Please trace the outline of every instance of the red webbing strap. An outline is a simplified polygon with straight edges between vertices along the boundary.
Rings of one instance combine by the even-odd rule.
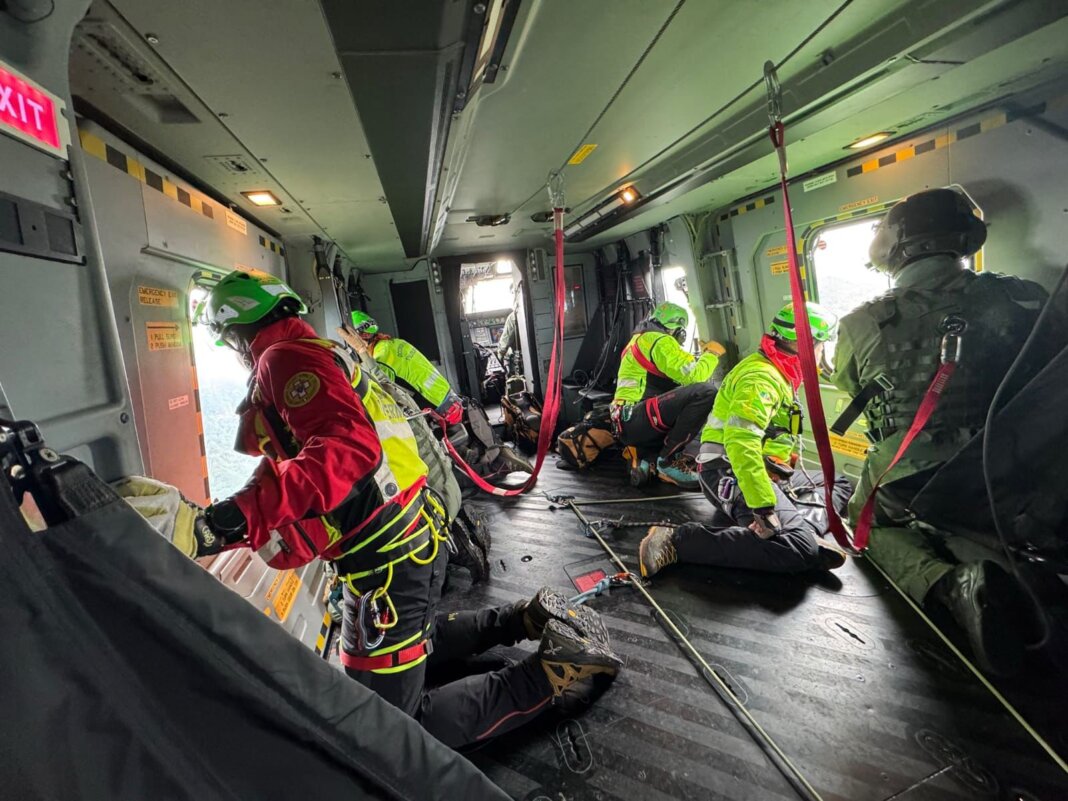
[[[448,437],[446,423],[439,415],[435,415],[442,427],[444,443],[452,459],[479,488],[490,494],[506,497],[514,497],[526,492],[534,486],[552,441],[560,409],[562,376],[565,296],[564,261],[563,207],[555,207],[554,213],[555,265],[554,319],[555,327],[546,390],[538,439],[536,459],[531,476],[520,488],[508,489],[494,486],[477,474],[455,449]]]
[[[343,666],[350,669],[360,671],[367,671],[387,669],[401,666],[414,661],[429,653],[427,639],[402,650],[377,656],[360,656],[347,653],[343,648],[338,650],[340,661]]]
[[[956,367],[956,361],[946,361],[941,364],[925,394],[914,418],[893,459],[873,485],[861,511],[854,533],[854,546],[858,551],[866,547],[872,526],[877,492],[882,482],[898,462],[916,437],[924,427],[937,407]]]
[[[657,377],[662,378],[668,377],[654,364],[652,360],[641,353],[636,339],[628,346],[627,350],[643,369]],[[650,349],[650,354],[654,346],[660,339],[657,338]]]
[[[830,444],[820,391],[819,380],[814,351],[814,342],[808,320],[807,306],[796,248],[794,228],[788,192],[787,169],[785,153],[785,129],[782,121],[775,121],[768,131],[779,158],[780,168],[780,180],[783,202],[791,291],[795,320],[799,321],[795,327],[810,427],[815,440],[824,481],[824,496],[829,528],[839,545],[848,549],[853,547],[848,533],[833,504],[834,470],[834,459]]]

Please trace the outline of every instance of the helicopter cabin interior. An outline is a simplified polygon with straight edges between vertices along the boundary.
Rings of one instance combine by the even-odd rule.
[[[780,84],[794,237],[807,298],[840,316],[891,288],[887,275],[865,268],[875,228],[893,204],[928,187],[958,188],[990,232],[966,268],[1012,274],[1053,289],[1065,268],[1068,235],[1068,4],[1046,0],[407,0],[183,0],[9,0],[0,3],[0,418],[36,422],[51,449],[84,462],[104,481],[142,474],[176,486],[201,506],[241,488],[257,461],[231,451],[248,372],[192,315],[214,285],[231,270],[263,270],[299,292],[319,337],[334,338],[352,309],[370,313],[382,331],[411,342],[506,436],[507,398],[522,394],[541,403],[561,377],[558,432],[610,402],[621,348],[657,302],[674,301],[690,311],[686,350],[715,339],[726,348],[717,377],[758,347],[768,319],[791,297],[790,260],[777,156],[769,138],[764,62],[773,63]],[[784,576],[685,566],[650,581],[645,594],[624,586],[587,601],[603,616],[625,669],[589,709],[545,719],[463,755],[510,797],[527,801],[613,799],[1037,800],[1068,798],[1065,660],[1032,653],[1024,681],[985,676],[868,561],[857,555],[832,574]],[[469,491],[464,501],[487,518],[494,539],[485,583],[451,570],[442,607],[461,610],[518,600],[545,584],[581,591],[620,570],[613,554],[636,573],[638,544],[650,524],[707,518],[708,502],[657,482],[634,488],[619,452],[610,450],[583,472],[547,458],[533,490],[510,499]],[[205,569],[320,658],[336,664],[337,630],[325,608],[322,562],[280,572],[242,548],[209,560]],[[836,469],[856,481],[869,443],[863,417],[830,441]],[[819,391],[832,419],[850,400],[828,382]],[[554,204],[564,207],[562,265],[554,259]],[[817,441],[805,431],[802,465],[818,471]],[[580,519],[560,496],[595,502]],[[532,646],[498,649],[500,660],[521,658]],[[549,370],[562,314],[558,377]],[[553,302],[562,275],[564,306]]]

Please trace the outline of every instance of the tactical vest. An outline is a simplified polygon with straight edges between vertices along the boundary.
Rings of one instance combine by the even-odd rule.
[[[994,394],[1031,329],[1038,311],[1018,293],[1019,281],[994,274],[975,274],[963,271],[948,285],[929,290],[901,287],[859,308],[854,314],[866,314],[874,318],[880,333],[880,345],[863,368],[862,382],[866,384],[883,375],[892,388],[881,391],[864,407],[871,440],[878,442],[909,426],[940,364],[942,339],[952,315],[966,322],[959,365],[925,431],[933,433],[965,430],[969,436],[981,429]]]
[[[647,399],[670,391],[678,387],[677,383],[662,373],[653,363],[651,353],[659,339],[671,336],[658,328],[640,330],[633,335],[623,350],[618,373],[614,403],[625,405],[635,404]]]
[[[330,349],[340,369],[345,371],[376,429],[382,448],[382,459],[371,480],[355,487],[343,503],[323,515],[313,515],[293,524],[286,538],[276,531],[259,553],[273,568],[293,568],[319,557],[334,562],[340,576],[353,586],[356,581],[384,573],[391,565],[436,549],[440,524],[426,507],[423,493],[427,468],[419,457],[416,441],[401,409],[381,387],[367,377],[347,355],[330,340],[304,339],[298,341]],[[265,402],[253,381],[248,397],[239,410],[241,415],[236,450],[253,455],[261,454],[277,462],[296,457],[302,446],[275,408]]]

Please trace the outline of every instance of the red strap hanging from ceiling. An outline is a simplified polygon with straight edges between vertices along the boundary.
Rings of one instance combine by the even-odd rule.
[[[785,127],[781,119],[781,90],[773,62],[765,63],[764,73],[769,102],[770,136],[778,156],[780,169],[780,184],[782,193],[792,302],[795,313],[797,340],[810,427],[815,441],[824,480],[824,495],[829,528],[839,545],[850,550],[853,546],[845,526],[833,504],[834,470],[834,459],[830,444],[820,391],[819,378],[814,351],[814,342],[808,320],[808,314],[799,261],[796,248],[794,228],[788,191],[787,166],[785,146]]]
[[[513,497],[526,492],[534,486],[552,443],[561,405],[561,384],[562,380],[565,296],[564,261],[564,229],[563,225],[564,205],[561,176],[557,173],[550,173],[548,186],[553,208],[555,255],[554,278],[554,334],[549,367],[547,385],[539,430],[536,459],[531,475],[521,487],[509,489],[494,486],[476,473],[472,467],[465,462],[449,440],[444,419],[435,414],[442,427],[445,445],[452,459],[479,488],[496,496]]]

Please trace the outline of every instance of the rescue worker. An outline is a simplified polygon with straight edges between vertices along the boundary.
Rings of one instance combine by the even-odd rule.
[[[960,360],[929,421],[885,479],[875,498],[874,523],[867,552],[915,602],[946,609],[965,633],[974,654],[985,670],[995,674],[1013,673],[1022,662],[1026,624],[1032,614],[1021,587],[1002,566],[1004,554],[945,529],[946,520],[934,527],[912,517],[909,504],[937,470],[982,429],[994,394],[1030,332],[1048,294],[1034,282],[994,273],[974,273],[961,260],[977,252],[986,239],[986,225],[974,215],[964,195],[947,188],[922,191],[893,206],[879,227],[869,251],[872,267],[893,276],[895,288],[844,316],[835,359],[834,383],[854,399],[846,415],[832,426],[843,431],[863,410],[872,444],[848,512],[855,525],[876,481],[891,463],[943,358]]]
[[[364,311],[353,311],[351,315],[352,325],[357,334],[366,342],[372,356],[390,380],[397,382],[414,394],[424,407],[432,408],[445,419],[450,426],[461,422],[463,417],[463,407],[461,399],[453,390],[447,380],[419,350],[403,339],[394,338],[380,332],[376,321]]]
[[[606,628],[593,610],[571,608],[563,596],[545,587],[530,601],[472,612],[436,614],[447,562],[441,504],[425,487],[426,470],[402,412],[374,382],[344,362],[343,353],[298,316],[306,310],[298,295],[278,279],[264,273],[234,271],[219,282],[197,313],[220,339],[254,366],[249,395],[240,408],[239,446],[245,453],[264,456],[247,485],[233,496],[209,506],[196,527],[197,555],[211,555],[226,547],[248,545],[274,567],[293,568],[319,557],[331,561],[344,584],[341,662],[348,674],[415,718],[440,741],[457,748],[505,732],[531,720],[571,686],[600,674],[614,675],[622,664],[610,650]],[[461,659],[497,644],[511,644],[526,638],[541,639],[537,652],[511,667],[426,690],[426,675],[445,662]]]
[[[799,459],[802,410],[797,395],[802,379],[797,347],[797,324],[792,304],[788,304],[774,317],[758,351],[741,360],[723,380],[702,435],[697,469],[702,491],[729,525],[690,522],[674,528],[654,525],[639,546],[641,575],[650,576],[676,562],[792,573],[820,568],[833,570],[845,563],[845,553],[819,538],[789,497],[782,486],[789,483]],[[818,362],[825,346],[835,335],[836,317],[812,302],[806,306]]]
[[[698,489],[693,458],[684,452],[685,446],[696,434],[712,406],[717,391],[712,377],[724,348],[712,341],[698,358],[682,348],[688,324],[688,312],[678,304],[664,302],[658,305],[649,316],[635,331],[622,353],[612,405],[612,417],[621,442],[638,450],[657,448],[656,472],[660,479],[687,489]]]

